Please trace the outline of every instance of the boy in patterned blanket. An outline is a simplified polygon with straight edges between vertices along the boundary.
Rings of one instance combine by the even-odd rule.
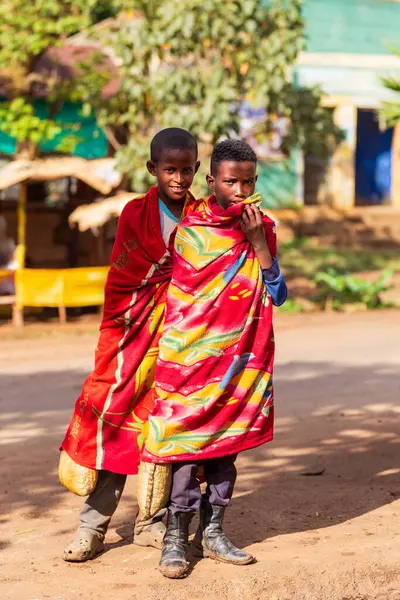
[[[173,481],[168,512],[167,532],[164,539],[160,570],[168,578],[183,578],[188,572],[187,552],[189,523],[194,513],[200,509],[200,525],[195,539],[205,556],[237,565],[249,564],[254,559],[249,553],[234,546],[222,531],[222,519],[233,492],[236,476],[235,460],[238,453],[269,441],[273,436],[273,400],[272,377],[274,346],[272,323],[272,305],[282,305],[287,296],[287,288],[276,258],[275,224],[251,202],[257,179],[257,157],[249,145],[239,140],[225,140],[216,145],[212,154],[208,184],[213,193],[204,210],[190,214],[179,224],[175,241],[172,280],[168,291],[166,317],[155,374],[155,405],[150,417],[148,434],[141,460],[161,464],[172,463]],[[197,472],[199,465],[203,466],[207,486],[205,496],[201,495]]]

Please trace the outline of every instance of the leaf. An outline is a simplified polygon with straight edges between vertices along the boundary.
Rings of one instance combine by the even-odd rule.
[[[326,270],[328,271],[317,273],[313,280],[318,284],[321,291],[322,298],[326,303],[330,297],[332,300],[332,308],[336,310],[340,310],[344,304],[355,303],[363,303],[369,308],[376,308],[382,304],[379,294],[384,291],[390,288],[390,282],[393,272],[389,269],[384,270],[375,282],[366,281],[349,274],[341,274],[330,268]]]

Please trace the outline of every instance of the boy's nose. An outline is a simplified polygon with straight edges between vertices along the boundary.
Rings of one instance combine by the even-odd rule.
[[[174,177],[174,181],[179,184],[182,184],[184,181],[183,173],[177,172],[175,172]]]
[[[235,195],[236,197],[245,199],[246,197],[246,195],[244,191],[244,186],[241,184],[237,184],[235,188]]]

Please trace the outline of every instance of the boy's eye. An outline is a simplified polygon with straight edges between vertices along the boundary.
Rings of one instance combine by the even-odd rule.
[[[172,167],[166,167],[165,171],[169,173],[170,173],[174,172],[174,168]]]
[[[192,168],[188,167],[189,168],[184,169],[184,172],[190,174],[188,173],[192,173]]]

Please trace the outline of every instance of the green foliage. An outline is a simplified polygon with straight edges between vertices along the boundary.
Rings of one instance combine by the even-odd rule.
[[[294,88],[288,83],[282,92],[276,99],[276,104],[272,107],[274,111],[285,115],[290,121],[290,126],[282,144],[282,151],[288,154],[295,145],[299,145],[304,153],[308,153],[323,159],[327,158],[334,147],[345,139],[344,132],[335,125],[330,111],[321,106],[322,92],[318,87],[308,88]]]
[[[302,312],[303,312],[303,308],[299,302],[295,299],[289,298],[285,301],[285,303],[279,307],[279,312],[286,314],[296,314]]]
[[[29,0],[3,0],[0,4],[0,70],[8,68],[12,77],[12,68],[22,69],[26,72],[30,72],[33,60],[41,55],[47,48],[60,45],[70,35],[91,24],[91,10],[97,5],[97,0],[41,0],[33,2]]]
[[[62,132],[62,127],[51,120],[45,119],[41,119],[34,114],[34,110],[32,105],[26,102],[24,98],[20,97],[8,103],[4,103],[0,104],[0,115],[1,129],[7,134],[15,138],[19,142],[30,141],[37,144],[41,141],[47,141]]]
[[[92,101],[100,124],[117,150],[120,168],[130,176],[134,191],[143,191],[151,180],[145,169],[149,140],[158,128],[170,126],[184,127],[191,130],[208,147],[223,136],[239,134],[240,108],[245,99],[266,110],[266,116],[256,133],[267,141],[276,114],[287,116],[292,124],[283,145],[285,151],[297,143],[307,150],[312,148],[320,155],[340,139],[340,131],[333,125],[330,113],[320,107],[320,94],[318,90],[300,90],[288,82],[289,69],[304,46],[304,26],[301,12],[302,0],[272,0],[266,4],[257,0],[187,0],[183,8],[181,0],[126,0],[123,5],[128,12],[118,20],[110,42],[121,63],[122,86],[119,96],[104,106]]]
[[[381,80],[382,83],[386,89],[399,95],[399,102],[383,102],[380,112],[380,116],[383,123],[386,127],[394,127],[400,120],[400,80],[395,79],[391,77],[382,77]],[[395,50],[394,53],[396,56],[400,57],[400,50]]]
[[[294,305],[284,308],[287,303],[282,307],[285,312],[295,312],[300,308],[305,311],[314,310],[331,307],[336,309],[345,308],[349,300],[347,295],[348,291],[345,282],[350,280],[350,286],[356,281],[360,281],[360,288],[367,287],[367,293],[374,291],[373,285],[364,279],[365,272],[377,272],[382,271],[385,275],[391,272],[400,272],[400,261],[397,251],[377,252],[373,250],[362,250],[338,249],[316,245],[310,238],[303,237],[279,244],[279,258],[281,267],[288,282],[289,292],[289,299],[294,299]],[[365,302],[352,294],[351,304],[354,308],[358,304],[366,306]],[[316,274],[325,278],[325,273],[328,273],[329,285],[324,282],[316,283]],[[336,291],[336,286],[343,286],[343,291]],[[377,295],[380,299],[380,290]]]
[[[121,8],[123,1],[119,0],[98,0],[92,4],[90,12],[91,20],[93,23],[97,23],[105,19],[116,16]]]
[[[312,245],[312,241],[305,236],[279,245],[280,263],[286,275],[290,279],[301,278],[312,279],[317,272],[333,268],[339,274],[358,273],[362,271],[375,271],[389,268],[395,272],[400,272],[400,260],[397,252],[379,252],[368,250],[359,250],[355,252],[351,250],[330,248]]]
[[[341,310],[347,304],[361,303],[369,309],[377,308],[383,305],[380,295],[383,291],[390,289],[390,281],[392,277],[392,271],[388,269],[384,270],[375,282],[366,281],[349,274],[341,274],[331,268],[323,272],[317,273],[314,279],[318,286],[319,292],[317,299],[325,310],[328,306],[335,310]]]
[[[320,107],[320,90],[304,90],[288,82],[289,69],[304,46],[304,25],[301,12],[302,0],[272,0],[266,4],[258,0],[186,0],[183,11],[181,0],[36,0],[3,0],[0,4],[0,75],[2,87],[7,91],[9,104],[2,104],[2,115],[7,109],[11,114],[0,126],[3,131],[11,132],[22,143],[38,144],[60,131],[60,125],[53,120],[64,100],[82,102],[85,115],[92,111],[115,149],[121,170],[129,175],[133,189],[143,191],[151,181],[145,167],[150,139],[157,129],[168,126],[189,128],[201,141],[201,152],[208,158],[209,149],[220,137],[239,133],[241,104],[245,99],[266,110],[265,119],[260,123],[257,137],[267,141],[272,132],[272,123],[277,115],[286,116],[290,125],[282,148],[285,153],[296,144],[315,154],[324,155],[341,139],[329,112]],[[36,63],[48,48],[63,45],[69,36],[107,17],[118,14],[108,42],[102,31],[102,43],[108,43],[119,60],[122,84],[119,95],[105,102],[100,92],[107,80],[107,74],[99,72],[100,56],[93,56],[79,66],[79,75],[71,81],[62,80],[56,75],[43,77],[35,71]],[[46,89],[49,118],[39,125],[36,115],[26,107],[32,103],[37,87]]]
[[[90,90],[92,94],[99,93],[104,80],[98,77],[93,68],[85,72],[82,67],[80,75],[76,80],[65,82],[57,76],[42,76],[35,69],[38,60],[47,49],[56,47],[65,43],[67,37],[91,25],[98,18],[99,0],[1,0],[0,5],[0,78],[2,87],[9,100],[0,105],[0,130],[16,138],[19,147],[28,145],[34,150],[42,142],[49,140],[62,131],[62,126],[53,119],[64,100],[69,99],[73,101],[79,99]],[[37,90],[46,89],[49,112],[52,118],[40,119],[34,114],[33,103]],[[58,150],[71,152],[77,139],[74,135],[63,140]],[[121,4],[115,0],[105,0],[102,4],[105,11],[113,14]]]

